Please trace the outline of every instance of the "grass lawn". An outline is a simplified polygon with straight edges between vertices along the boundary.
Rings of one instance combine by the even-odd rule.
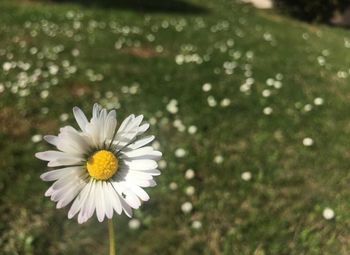
[[[159,146],[164,155],[159,167],[163,173],[157,180],[159,186],[148,190],[152,199],[134,214],[141,224],[135,231],[126,216],[117,217],[117,255],[130,254],[174,255],[189,254],[253,254],[258,255],[349,254],[350,250],[350,39],[349,31],[302,23],[280,15],[275,11],[260,11],[241,3],[228,0],[187,1],[187,5],[169,1],[169,9],[152,7],[144,12],[122,7],[83,6],[71,3],[61,4],[2,0],[0,6],[0,253],[5,255],[20,254],[108,254],[107,223],[99,224],[95,217],[82,225],[67,219],[67,208],[57,210],[54,203],[43,195],[50,184],[41,181],[38,176],[45,171],[45,165],[34,157],[35,152],[52,148],[41,140],[41,135],[58,133],[60,126],[71,125],[77,127],[70,109],[76,105],[89,113],[95,101],[109,108],[117,108],[119,122],[130,113],[143,114],[151,124],[151,132],[158,138],[153,146]],[[327,207],[332,209],[336,216],[328,220],[324,216]],[[182,209],[187,201],[194,207],[186,214]]]

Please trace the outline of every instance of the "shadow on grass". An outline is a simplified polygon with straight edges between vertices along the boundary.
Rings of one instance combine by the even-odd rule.
[[[208,13],[208,9],[191,3],[186,2],[182,0],[52,0],[53,2],[60,3],[76,3],[88,7],[110,8],[117,9],[127,9],[136,11],[141,12],[160,12],[169,13],[192,14],[204,14]]]

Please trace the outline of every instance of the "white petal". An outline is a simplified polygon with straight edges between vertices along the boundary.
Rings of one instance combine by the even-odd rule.
[[[106,181],[102,182],[102,188],[104,200],[105,209],[105,213],[107,218],[111,219],[113,215],[113,208],[110,200],[109,191],[108,185]]]
[[[108,193],[108,197],[111,204],[116,212],[120,215],[122,212],[122,206],[120,201],[120,197],[116,190],[115,190],[110,182],[107,183],[107,188],[109,189]]]
[[[96,208],[96,212],[98,220],[101,222],[104,220],[105,212],[104,198],[104,194],[102,188],[102,181],[97,181],[96,184],[96,194],[95,198]]]
[[[95,200],[96,192],[96,181],[93,181],[93,183],[91,187],[90,193],[87,199],[86,203],[86,207],[84,216],[89,219],[90,218],[93,216],[96,206]]]
[[[136,170],[149,170],[157,168],[158,166],[157,162],[153,160],[143,159],[141,160],[133,160],[129,161],[125,160],[123,162],[123,166],[120,167],[124,168],[124,164],[125,165],[127,169]]]
[[[78,195],[75,199],[68,213],[68,218],[70,219],[74,217],[79,211],[83,205],[85,201],[88,196],[90,189],[91,189],[92,179],[90,179],[89,183],[85,185],[85,186]]]
[[[120,132],[123,132],[125,128],[130,124],[135,117],[133,114],[131,115],[130,115],[123,121],[118,130],[118,134]]]
[[[136,135],[141,135],[142,134],[146,131],[147,131],[150,126],[148,123],[146,123],[142,125],[138,128],[138,134]]]
[[[82,169],[81,167],[65,167],[67,168],[63,168],[50,171],[44,173],[39,177],[44,181],[53,181],[63,177],[68,174],[72,171],[78,171]]]
[[[137,149],[144,146],[145,145],[153,141],[155,137],[153,136],[148,136],[146,137],[145,137],[133,143],[126,147],[126,149],[133,149],[131,150]]]
[[[132,208],[137,209],[141,206],[141,203],[138,197],[130,190],[125,190],[126,195],[125,200]]]
[[[85,131],[85,127],[88,122],[88,121],[84,113],[80,108],[76,107],[73,108],[73,113],[76,120],[79,126],[82,131]]]
[[[47,197],[52,196],[50,195],[54,192],[53,191],[52,187],[48,187],[50,188],[45,192],[45,196]]]
[[[128,171],[128,172],[124,179],[126,180],[130,180],[131,181],[136,179],[139,180],[152,180],[153,178],[153,176],[147,173],[140,171]]]
[[[67,192],[62,199],[59,200],[57,204],[56,208],[62,208],[69,204],[77,195],[82,189],[85,185],[85,184],[79,182],[76,184],[69,190]]]
[[[137,149],[124,152],[125,151],[120,152],[122,153],[121,158],[130,159],[146,159],[159,160],[163,154],[159,151],[154,150],[152,146],[145,146],[147,147],[142,147]]]
[[[58,138],[57,136],[50,135],[46,135],[45,137],[44,135],[44,140],[51,144],[55,146],[57,146]]]
[[[128,204],[124,199],[121,199],[121,202],[124,213],[130,218],[132,217],[133,213],[132,209],[131,208]]]
[[[58,158],[57,160],[51,161],[48,164],[49,167],[68,166],[71,165],[78,165],[82,163],[84,159],[71,157],[67,157],[65,158]]]
[[[144,201],[148,201],[150,198],[146,191],[143,190],[143,189],[136,185],[130,185],[129,187],[140,199]]]
[[[57,158],[61,157],[65,157],[69,156],[69,155],[63,152],[57,151],[46,151],[42,152],[39,152],[34,155],[39,159],[46,161],[56,160]]]

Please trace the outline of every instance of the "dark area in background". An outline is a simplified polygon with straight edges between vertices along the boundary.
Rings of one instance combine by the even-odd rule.
[[[290,15],[305,21],[310,22],[331,23],[331,20],[337,13],[341,15],[350,4],[350,0],[321,0],[323,1],[317,0],[274,0],[274,5],[282,11],[282,12],[290,14]]]
[[[117,9],[128,9],[141,12],[163,12],[170,13],[193,14],[203,14],[208,13],[208,9],[197,5],[180,0],[51,0],[52,2],[59,3],[73,3],[80,4],[86,7],[114,8]]]

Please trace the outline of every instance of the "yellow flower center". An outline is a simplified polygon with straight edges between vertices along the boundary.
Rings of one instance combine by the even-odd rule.
[[[116,156],[111,152],[106,150],[100,150],[96,152],[87,160],[86,167],[91,177],[92,177],[98,180],[106,180],[112,177],[118,169],[118,160]]]

